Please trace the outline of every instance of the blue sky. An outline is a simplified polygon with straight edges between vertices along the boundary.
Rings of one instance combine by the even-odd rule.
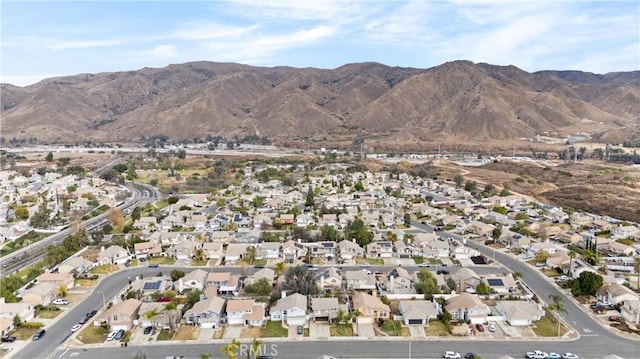
[[[347,63],[373,61],[395,66],[426,68],[459,59],[502,65],[515,65],[527,71],[572,69],[601,73],[640,69],[640,2],[636,0],[599,2],[574,0],[503,1],[491,0],[374,1],[292,0],[148,1],[1,1],[0,82],[27,85],[48,77],[85,73],[135,70],[144,67],[162,67],[169,64],[193,61],[237,62],[253,65],[334,68]]]

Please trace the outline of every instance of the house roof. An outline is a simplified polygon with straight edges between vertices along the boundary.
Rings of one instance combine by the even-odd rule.
[[[230,272],[210,272],[207,274],[207,278],[206,278],[208,282],[221,282],[228,281],[230,280],[232,276]]]
[[[109,258],[119,253],[124,252],[128,253],[125,249],[120,246],[116,245],[113,245],[107,248],[99,254],[99,258]]]
[[[39,282],[64,282],[73,281],[74,279],[73,274],[69,273],[64,273],[60,272],[56,273],[48,273],[46,272],[37,277],[37,278]]]
[[[628,294],[632,295],[638,298],[638,296],[635,292],[628,288],[624,286],[617,283],[606,283],[600,287],[597,292],[599,294],[607,294],[613,296],[619,296],[623,295]]]
[[[312,298],[311,303],[311,307],[313,311],[318,311],[336,309],[336,311],[339,307],[339,303],[338,298],[332,297],[330,298]]]
[[[477,296],[465,292],[453,297],[451,297],[448,299],[446,307],[447,311],[454,311],[458,309],[467,309],[479,307],[486,306]]]
[[[271,309],[271,311],[280,311],[287,310],[292,308],[296,308],[304,310],[308,309],[307,308],[307,297],[298,293],[294,293],[278,300],[276,304]]]
[[[265,306],[261,304],[255,304],[253,305],[251,313],[246,313],[243,315],[243,319],[246,320],[263,320],[265,315]]]
[[[105,311],[99,318],[108,318],[115,314],[120,315],[125,315],[131,317],[139,309],[141,305],[141,301],[134,299],[128,299],[115,305]]]
[[[255,303],[256,302],[252,299],[232,299],[228,301],[227,306],[227,312],[243,312],[252,309]]]
[[[509,320],[529,320],[536,316],[540,316],[545,313],[539,304],[534,302],[518,301],[500,301],[499,303],[504,309],[505,314]]]
[[[221,313],[223,309],[225,302],[224,298],[214,296],[197,302],[193,306],[193,307],[186,312],[185,315],[186,316],[193,314],[198,314],[206,312]]]
[[[423,300],[403,300],[399,302],[399,306],[402,310],[402,315],[406,317],[422,317],[435,316],[439,314],[437,304],[429,301]]]
[[[368,294],[363,292],[358,292],[353,295],[352,299],[354,308],[369,308],[373,309],[377,311],[381,311],[390,312],[389,306],[385,304],[377,297]]]
[[[24,294],[25,295],[29,293],[33,293],[41,296],[45,296],[51,293],[55,293],[56,289],[57,291],[58,286],[55,285],[50,283],[39,283],[26,290]]]

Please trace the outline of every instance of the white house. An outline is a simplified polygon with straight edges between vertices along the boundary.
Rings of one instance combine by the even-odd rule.
[[[477,296],[466,292],[452,297],[447,300],[446,309],[451,314],[454,319],[463,320],[468,320],[474,324],[484,323],[487,322],[487,317],[490,313],[490,308],[480,300]]]
[[[223,309],[226,301],[221,297],[213,296],[195,303],[192,308],[186,311],[184,317],[187,324],[192,324],[202,328],[218,328],[222,317],[224,313]]]
[[[291,325],[305,325],[307,317],[307,297],[298,293],[287,296],[285,291],[282,296],[270,310],[270,315],[271,321],[280,321],[284,324]]]
[[[535,321],[540,320],[544,315],[544,311],[541,304],[531,301],[498,301],[496,304],[496,309],[501,315],[506,317],[508,324],[515,326],[529,326]]]
[[[257,303],[252,299],[232,299],[228,301],[226,310],[227,314],[227,323],[230,325],[257,326],[262,326],[264,322],[265,310],[265,303]]]

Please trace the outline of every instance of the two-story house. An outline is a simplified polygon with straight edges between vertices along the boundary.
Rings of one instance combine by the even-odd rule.
[[[114,305],[101,314],[94,322],[94,326],[98,327],[104,324],[108,326],[111,331],[122,329],[126,331],[132,329],[134,326],[134,322],[138,317],[138,313],[141,305],[141,301],[134,299],[128,299],[124,301]]]
[[[375,241],[368,244],[365,248],[366,258],[391,258],[393,255],[393,246],[392,242],[388,241]]]
[[[315,280],[320,290],[323,291],[340,290],[342,286],[342,274],[340,270],[334,267],[329,267],[315,276]]]
[[[265,313],[265,304],[256,302],[252,299],[230,299],[227,304],[226,311],[228,325],[258,326],[259,327],[263,325]]]
[[[345,262],[351,261],[359,257],[364,257],[364,249],[359,245],[353,241],[345,240],[341,240],[337,245],[341,260]]]
[[[364,292],[356,292],[352,298],[352,302],[353,310],[357,310],[361,315],[356,319],[361,323],[371,323],[375,320],[380,319],[389,319],[390,317],[391,311],[389,306],[385,304],[376,296],[371,295]]]
[[[335,319],[340,308],[338,298],[334,297],[328,298],[311,298],[311,308],[313,320],[317,322],[329,322]]]
[[[469,321],[474,324],[484,323],[487,322],[487,317],[490,313],[490,308],[485,304],[475,295],[465,292],[449,298],[445,307],[448,312],[451,313],[453,318],[458,320]]]
[[[194,304],[193,307],[186,311],[184,317],[186,323],[189,324],[195,325],[201,328],[219,328],[224,312],[225,301],[222,297],[212,296],[199,301]]]
[[[383,277],[382,281],[386,289],[390,293],[397,294],[401,294],[416,293],[413,285],[412,275],[405,269],[401,267],[396,267],[389,272]]]
[[[161,245],[159,243],[148,241],[144,242],[134,243],[134,249],[135,255],[137,259],[152,257],[161,255],[163,252]]]
[[[367,291],[372,290],[376,290],[376,276],[372,273],[359,270],[353,271],[345,271],[346,285],[347,290],[365,290]]]
[[[130,259],[130,255],[127,250],[117,245],[113,245],[105,249],[102,249],[97,258],[98,265],[115,264],[124,264]]]
[[[298,293],[295,293],[288,296],[283,290],[282,296],[270,310],[270,317],[271,321],[280,321],[284,324],[297,326],[306,324],[307,314],[307,297]]]

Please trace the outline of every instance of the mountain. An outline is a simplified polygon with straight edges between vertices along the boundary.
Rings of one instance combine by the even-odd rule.
[[[207,135],[235,136],[258,135],[277,141],[301,140],[306,138],[327,141],[364,136],[383,142],[387,139],[395,143],[429,141],[473,141],[504,140],[541,135],[567,136],[578,133],[600,140],[621,141],[640,134],[640,71],[611,73],[602,75],[576,71],[545,71],[529,73],[514,66],[501,66],[465,61],[453,61],[428,69],[392,67],[377,63],[349,64],[333,69],[278,67],[255,67],[232,63],[196,62],[122,72],[74,75],[47,79],[26,87],[1,84],[2,136],[6,139],[36,138],[40,142],[74,142],[90,140],[95,142],[136,141],[156,135],[166,135],[173,139],[203,138]]]

